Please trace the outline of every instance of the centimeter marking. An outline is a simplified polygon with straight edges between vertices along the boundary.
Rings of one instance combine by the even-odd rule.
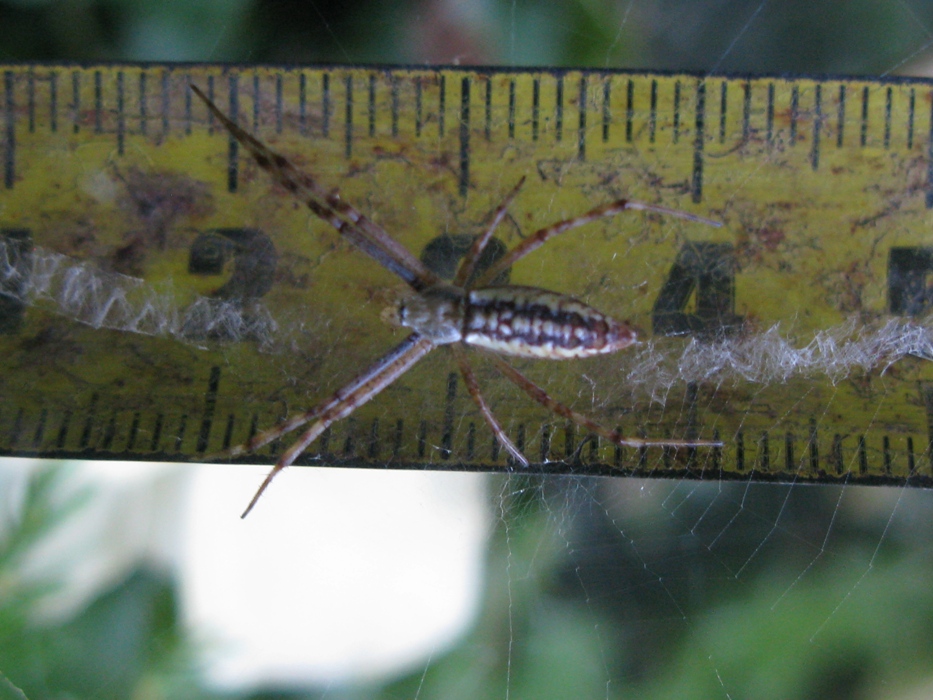
[[[113,107],[106,105],[102,70],[93,71],[93,105],[90,118],[94,133],[103,134],[105,120],[114,119],[118,153],[123,156],[126,133],[149,134],[150,103],[156,99],[162,136],[171,132],[171,77],[184,69],[171,68],[138,70],[134,104],[135,131],[127,123],[127,82],[125,70],[116,70]],[[706,116],[707,85],[720,79],[718,141],[725,144],[730,83],[742,89],[742,132],[747,140],[753,127],[751,109],[752,86],[748,79],[684,78],[674,83],[672,142],[678,143],[682,116],[682,86],[689,81],[695,86],[693,167],[690,191],[694,203],[702,201]],[[577,157],[584,161],[591,130],[588,126],[590,77],[594,77],[601,83],[600,130],[603,142],[608,142],[613,124],[612,83],[625,80],[625,142],[633,142],[634,116],[644,108],[636,100],[633,78],[621,73],[581,73],[577,82]],[[799,86],[792,86],[790,112],[790,146],[796,144],[799,124],[806,118],[813,126],[809,161],[814,172],[820,168],[821,132],[828,119],[822,108],[822,84],[814,85],[813,107],[805,114],[800,107]],[[4,70],[4,187],[12,189],[16,180],[16,117],[24,97],[17,93],[14,70]],[[28,131],[36,132],[36,81],[48,81],[48,129],[56,133],[61,109],[58,98],[59,70],[29,71],[25,85]],[[471,121],[471,106],[475,100],[472,74],[461,77],[458,117],[460,143],[459,178],[461,196],[466,194],[469,181]],[[554,116],[553,139],[563,140],[564,124],[565,78],[561,71],[554,71],[555,88],[553,104],[541,107],[541,77],[534,78],[532,96],[532,140],[538,140],[542,109],[550,109]],[[342,89],[345,157],[351,158],[356,132],[353,74],[345,75]],[[66,107],[75,134],[88,122],[82,101],[82,78],[87,71],[77,68],[70,73],[71,101]],[[334,97],[331,72],[320,72],[322,121],[319,136],[329,139]],[[836,149],[846,145],[848,87],[844,82],[838,86],[837,108],[834,121]],[[867,147],[872,114],[869,108],[872,94],[867,86],[856,91],[859,114],[859,146]],[[482,133],[487,141],[492,139],[493,81],[485,81],[478,110],[484,117]],[[376,97],[377,72],[369,73],[368,101],[365,110],[370,138],[375,135],[379,108]],[[400,110],[398,79],[388,72],[383,77],[391,83],[390,121],[392,138],[398,137]],[[913,148],[916,99],[916,88],[911,88],[902,130],[907,149]],[[444,137],[447,108],[447,75],[441,75],[437,97],[438,137]],[[892,147],[892,86],[884,91],[883,148]],[[649,112],[649,143],[656,143],[658,80],[651,80]],[[768,143],[774,146],[775,82],[766,82],[768,101],[766,129]],[[307,123],[307,73],[298,73],[302,134],[313,135]],[[228,74],[229,114],[238,115],[241,71]],[[283,80],[293,72],[276,75],[275,131],[282,132]],[[253,113],[252,128],[260,127],[261,84],[258,74],[252,80]],[[515,138],[516,91],[514,78],[508,83],[509,99],[508,138]],[[414,115],[416,135],[422,136],[423,93],[419,79]],[[236,191],[237,147],[231,138],[229,190]],[[931,157],[926,187],[927,207],[933,207],[933,161]],[[191,97],[185,92],[186,134],[191,130]],[[149,85],[155,81],[160,87],[158,95],[151,95]],[[933,111],[929,87],[925,96]],[[157,81],[150,80],[151,72],[157,73]],[[213,95],[213,75],[208,92]]]
[[[794,148],[808,124],[808,168],[817,173],[827,142],[839,149],[852,146],[914,149],[917,97],[933,106],[930,85],[922,81],[875,81],[872,89],[862,81],[816,80],[803,107],[800,86],[794,79],[663,76],[590,71],[413,71],[413,95],[403,94],[402,71],[376,69],[273,70],[271,82],[249,68],[219,68],[207,74],[207,92],[213,100],[222,80],[228,114],[241,121],[241,96],[247,93],[253,105],[248,124],[253,130],[273,126],[277,134],[286,130],[285,94],[297,87],[299,133],[313,138],[341,138],[344,159],[352,159],[358,139],[385,133],[396,139],[403,127],[419,138],[445,139],[453,121],[458,147],[456,163],[457,191],[464,198],[470,188],[474,140],[517,139],[519,130],[529,129],[532,143],[547,138],[559,145],[572,133],[576,160],[585,161],[594,142],[611,143],[621,127],[624,143],[658,143],[662,132],[676,146],[687,132],[692,134],[692,166],[689,171],[689,195],[694,203],[703,202],[706,150],[711,143],[726,144],[734,105],[738,106],[742,144],[763,133],[766,149]],[[166,139],[176,130],[190,136],[195,120],[190,91],[176,89],[179,75],[185,83],[200,69],[185,67],[34,68],[3,69],[3,188],[13,190],[20,179],[19,132],[35,134],[42,124],[52,135],[69,123],[73,134],[113,135],[117,156],[125,156],[128,135]],[[59,415],[56,432],[48,409],[43,408],[29,438],[22,407],[16,409],[9,437],[10,453],[32,454],[55,431],[54,449],[42,452],[62,456],[105,456],[153,459],[208,452],[214,429],[223,425],[223,447],[229,446],[234,435],[235,413],[217,419],[221,367],[211,366],[200,416],[132,413],[122,452],[113,453],[121,417],[94,393],[82,417],[67,409]],[[737,431],[728,457],[734,468],[722,472],[723,451],[715,450],[710,459],[717,477],[785,478],[806,463],[812,480],[831,480],[849,474],[846,465],[855,458],[860,483],[902,483],[905,468],[915,484],[933,485],[927,475],[915,475],[918,458],[930,462],[933,422],[925,445],[915,445],[914,436],[906,436],[906,448],[896,453],[887,434],[877,450],[859,435],[854,448],[844,442],[846,435],[834,433],[828,450],[820,451],[824,438],[814,417],[807,434]],[[615,448],[611,465],[599,461],[600,442],[588,435],[578,444],[573,429],[564,430],[563,462],[554,461],[554,425],[540,431],[540,463],[530,471],[564,473],[569,462],[575,473],[661,472],[665,475],[692,475],[696,453],[679,465],[665,451],[662,470],[648,464],[646,453]],[[321,441],[324,452],[336,445],[326,459],[306,458],[303,463],[358,464],[359,435],[368,435],[364,457],[376,461],[390,444],[393,457],[403,452],[403,436],[413,429],[399,418],[388,432],[378,418],[362,429],[351,420],[341,427],[343,442],[329,434]],[[490,435],[487,450],[477,445],[477,426],[471,422],[467,428],[466,468],[498,470],[498,445]],[[442,462],[451,459],[455,418],[456,374],[450,373],[438,452]],[[429,427],[423,419],[417,429],[417,460],[397,463],[402,468],[437,465],[428,457]],[[238,143],[230,138],[226,161],[228,192],[238,192],[241,176]],[[933,110],[926,145],[925,206],[933,209]],[[659,129],[661,101],[670,98],[670,129]],[[778,107],[777,86],[791,89],[788,108]],[[907,108],[895,108],[895,86],[907,91]],[[504,124],[494,120],[495,105],[508,105]],[[756,95],[765,92],[765,112],[753,111]],[[526,423],[516,426],[519,447],[525,448]],[[883,99],[879,140],[874,103]],[[835,88],[835,109],[828,109],[824,92]],[[271,85],[273,96],[269,112],[260,108]],[[183,119],[179,122],[174,101],[183,100]],[[696,413],[696,386],[692,386],[693,398],[687,405]],[[868,473],[873,459],[881,460],[882,468]],[[786,138],[777,126],[782,120],[787,122]],[[903,456],[906,461],[899,469],[891,466]],[[388,85],[388,105],[380,98]],[[530,81],[530,92],[517,87]],[[259,427],[253,414],[251,432]],[[648,80],[647,94],[638,87]],[[780,450],[782,464],[772,458]],[[209,132],[219,129],[210,119]]]

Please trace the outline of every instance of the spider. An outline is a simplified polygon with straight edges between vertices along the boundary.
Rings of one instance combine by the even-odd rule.
[[[252,451],[311,422],[295,443],[282,454],[242,514],[245,518],[278,473],[295,461],[330,425],[344,418],[385,389],[437,346],[450,346],[471,397],[496,438],[517,463],[528,467],[529,461],[507,435],[481,393],[465,352],[466,345],[485,349],[497,370],[531,397],[556,414],[618,445],[633,447],[721,447],[718,441],[645,439],[626,437],[617,430],[610,430],[555,399],[499,356],[504,355],[528,358],[566,360],[617,352],[635,343],[636,330],[567,295],[527,286],[491,284],[501,273],[558,234],[628,210],[655,212],[717,227],[721,223],[685,212],[625,199],[601,205],[581,215],[545,227],[532,234],[471,280],[480,256],[524,182],[524,176],[493,212],[486,230],[475,239],[450,283],[440,278],[382,228],[342,200],[337,190],[328,191],[310,174],[300,170],[228,118],[202,91],[192,84],[191,89],[270,177],[382,266],[399,276],[411,291],[382,316],[391,324],[412,329],[408,337],[324,402],[252,437],[249,441],[224,453],[230,458]]]

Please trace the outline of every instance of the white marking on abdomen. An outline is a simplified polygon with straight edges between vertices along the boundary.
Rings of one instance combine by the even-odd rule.
[[[468,293],[464,316],[463,339],[465,343],[482,347],[504,354],[523,357],[547,359],[569,359],[586,357],[614,352],[633,344],[636,333],[626,324],[618,322],[582,302],[566,295],[530,287],[514,286],[500,286],[473,290]]]

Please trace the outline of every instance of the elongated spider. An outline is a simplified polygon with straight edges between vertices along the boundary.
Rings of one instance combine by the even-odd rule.
[[[546,408],[619,446],[714,447],[723,443],[697,440],[662,440],[631,438],[599,424],[555,399],[497,355],[556,360],[583,358],[620,351],[635,342],[634,329],[567,295],[527,286],[490,285],[502,272],[558,234],[628,210],[650,211],[718,227],[720,223],[681,211],[625,199],[601,205],[580,216],[549,225],[533,233],[470,282],[478,260],[524,181],[523,177],[493,213],[487,229],[475,239],[451,282],[445,282],[380,227],[314,179],[234,123],[194,85],[191,89],[273,180],[306,204],[315,213],[382,266],[399,276],[413,291],[383,316],[388,322],[413,330],[407,338],[325,401],[311,409],[286,420],[225,453],[231,457],[250,452],[310,422],[311,426],[283,453],[240,517],[247,516],[275,476],[299,457],[331,424],[344,418],[385,389],[437,346],[448,345],[453,351],[469,393],[496,438],[520,465],[528,466],[528,460],[506,434],[483,397],[464,351],[464,345],[488,349],[491,361],[505,377]]]

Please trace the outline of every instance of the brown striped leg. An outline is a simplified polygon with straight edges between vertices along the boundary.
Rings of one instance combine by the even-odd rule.
[[[627,438],[618,431],[608,429],[551,397],[546,391],[498,356],[493,354],[487,355],[501,373],[535,400],[553,412],[618,445],[630,447],[644,447],[648,446],[667,447],[721,447],[723,443],[718,441],[688,440],[663,440],[632,438]]]
[[[611,203],[599,206],[580,216],[556,223],[541,229],[530,235],[483,273],[473,286],[478,289],[488,284],[506,269],[528,254],[540,247],[548,240],[554,236],[598,220],[616,215],[628,210],[640,210],[658,213],[709,225],[715,227],[722,226],[719,222],[682,211],[635,201],[622,199]]]
[[[191,90],[203,101],[211,112],[240,144],[247,149],[259,166],[269,174],[275,182],[301,200],[318,216],[329,223],[372,258],[407,282],[417,291],[438,282],[439,278],[426,268],[422,262],[383,229],[340,198],[339,192],[326,190],[308,173],[300,171],[283,156],[274,151],[240,127],[226,115],[194,85],[190,85]]]
[[[477,405],[484,419],[501,445],[507,450],[518,463],[525,467],[529,466],[529,461],[508,437],[481,394],[476,378],[462,348],[456,344],[451,344],[451,348],[458,363],[469,393],[472,398]]]
[[[503,201],[494,212],[484,233],[475,239],[468,253],[464,258],[452,282],[454,286],[464,287],[469,280],[482,253],[495,230],[505,216],[509,206],[526,180],[524,175],[512,190],[508,193]]]
[[[435,343],[413,332],[407,339],[378,361],[352,382],[338,391],[329,399],[318,407],[263,434],[264,444],[310,420],[318,418],[281,457],[262,483],[241,517],[246,517],[270,483],[279,472],[294,462],[311,443],[333,423],[342,419],[373,398],[403,374],[435,347]],[[312,417],[303,420],[307,415]]]

